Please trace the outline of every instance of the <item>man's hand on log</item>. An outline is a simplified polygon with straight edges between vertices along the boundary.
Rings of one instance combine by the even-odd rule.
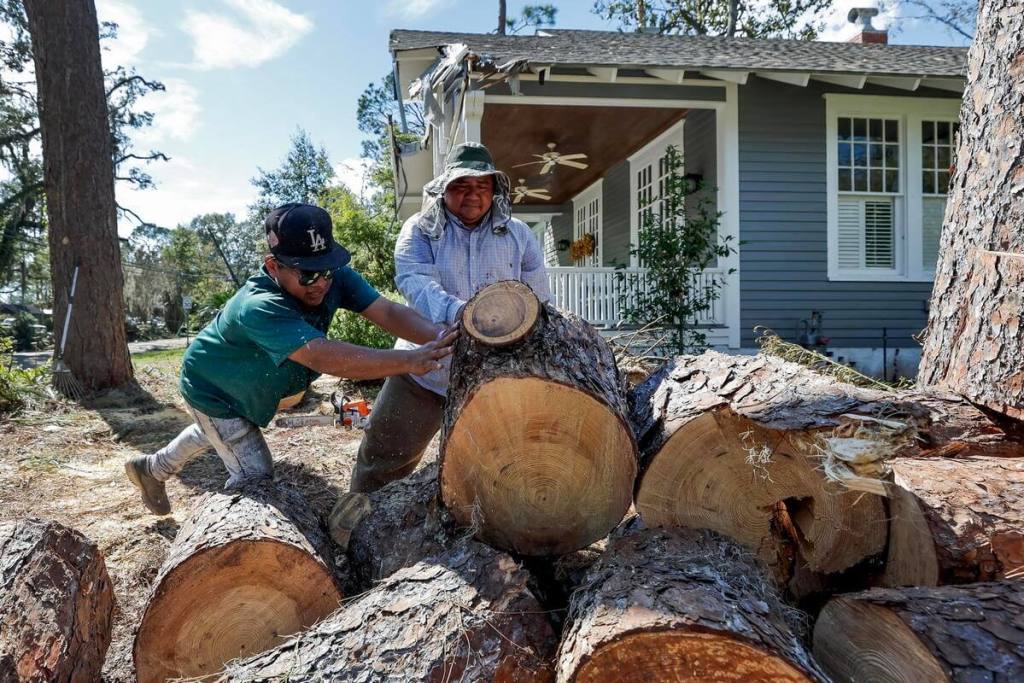
[[[452,353],[452,346],[458,335],[458,330],[451,330],[436,340],[423,345],[417,349],[410,352],[411,374],[422,375],[441,368],[442,366],[441,360]]]

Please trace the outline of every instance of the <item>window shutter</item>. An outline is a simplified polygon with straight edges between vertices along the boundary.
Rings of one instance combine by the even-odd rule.
[[[846,197],[841,197],[838,206],[838,268],[846,270],[857,270],[862,268],[862,240],[863,232],[862,207],[863,201]]]
[[[865,268],[876,268],[893,269],[895,262],[895,257],[893,204],[891,200],[880,201],[864,200]]]

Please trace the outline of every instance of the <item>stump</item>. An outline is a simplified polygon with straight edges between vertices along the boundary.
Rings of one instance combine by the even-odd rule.
[[[0,681],[98,681],[111,637],[111,624],[115,604],[112,587],[102,556],[94,544],[78,532],[51,521],[32,518],[21,521],[0,524]]]
[[[707,530],[667,529],[633,531],[610,541],[608,549],[591,569],[571,600],[568,625],[559,650],[557,680],[562,682],[747,681],[826,681],[804,648],[794,628],[793,612],[782,604],[764,569],[750,553],[732,541]]]
[[[369,495],[370,512],[360,520],[352,532],[348,546],[348,557],[353,577],[363,591],[398,570],[416,563],[425,558],[442,554],[452,540],[451,529],[454,525],[447,512],[441,505],[438,496],[436,463],[430,463],[404,479],[393,481]]]
[[[932,586],[941,584],[999,580],[1024,576],[1024,459],[977,457],[955,459],[923,458],[899,458],[892,462],[894,483],[890,500],[890,537],[887,564],[882,584],[888,586]]]
[[[140,683],[177,677],[204,675],[220,671],[226,661],[264,651],[329,614],[338,606],[341,596],[332,576],[333,562],[328,539],[299,491],[265,480],[250,484],[238,492],[208,494],[196,504],[192,516],[182,525],[153,584],[153,591],[134,642],[134,659]]]
[[[1024,584],[1010,582],[951,587],[876,589],[834,598],[822,611],[814,629],[814,653],[819,663],[837,683],[860,681],[914,683],[926,681],[991,681],[998,683],[1024,680]]]
[[[787,541],[795,543],[812,571],[837,572],[883,550],[886,539],[885,515],[881,496],[851,490],[827,477],[823,471],[823,452],[840,449],[843,444],[828,442],[846,422],[860,423],[844,416],[855,411],[870,414],[886,394],[839,383],[800,366],[768,356],[732,356],[709,351],[701,356],[680,356],[637,388],[632,398],[632,416],[640,445],[642,473],[636,496],[636,508],[648,526],[680,526],[712,529],[741,542],[760,556],[781,579],[788,571]],[[882,484],[872,479],[882,493]]]
[[[501,282],[483,289],[468,303],[461,319],[464,332],[456,342],[442,427],[440,481],[442,499],[459,524],[473,527],[481,541],[525,555],[556,555],[584,547],[607,534],[620,521],[630,505],[637,464],[635,443],[628,421],[613,354],[599,334],[583,320],[540,303],[526,285],[514,282]]]
[[[384,681],[550,681],[555,636],[541,608],[527,588],[527,574],[509,556],[467,538],[441,556],[402,569],[313,628],[276,648],[250,659],[231,663],[224,671],[221,681],[286,680],[293,682],[335,680]]]

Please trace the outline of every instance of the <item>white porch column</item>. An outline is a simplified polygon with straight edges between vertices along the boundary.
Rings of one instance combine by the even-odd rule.
[[[722,300],[725,306],[725,321],[729,331],[728,348],[739,348],[741,341],[740,262],[739,167],[738,106],[738,84],[728,82],[725,87],[725,106],[716,110],[716,123],[718,206],[723,215],[720,222],[720,234],[731,237],[727,244],[736,251],[718,262],[725,272],[735,269],[734,273],[724,275],[725,285],[722,291]]]
[[[458,138],[460,142],[482,142],[481,131],[481,126],[484,109],[484,99],[485,95],[483,91],[466,91]]]

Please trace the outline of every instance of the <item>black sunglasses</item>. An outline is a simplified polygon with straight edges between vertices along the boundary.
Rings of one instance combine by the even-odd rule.
[[[321,278],[330,281],[334,278],[334,269],[314,270],[305,270],[296,268],[283,264],[278,260],[278,264],[288,269],[295,270],[298,274],[297,280],[300,285],[306,287],[313,285]]]

